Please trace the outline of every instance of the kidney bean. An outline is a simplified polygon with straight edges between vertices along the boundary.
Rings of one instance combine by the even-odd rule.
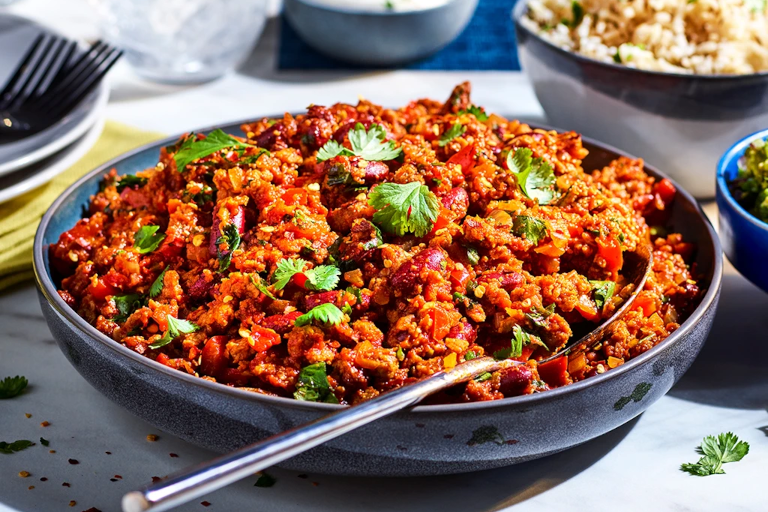
[[[211,236],[209,244],[209,253],[213,256],[217,256],[218,252],[218,246],[217,241],[221,236],[221,229],[220,224],[221,222],[215,210],[213,213],[213,220],[211,230]],[[245,231],[245,213],[243,207],[239,205],[237,213],[231,216],[231,222],[238,228],[238,233],[242,235]]]
[[[394,287],[403,291],[410,291],[415,285],[422,271],[426,269],[431,270],[440,270],[445,261],[445,257],[441,251],[437,249],[432,248],[421,251],[417,254],[409,261],[404,262],[391,277],[391,283]]]
[[[499,371],[500,382],[499,383],[499,390],[505,397],[523,395],[533,379],[531,368],[522,365],[505,368]]]
[[[477,333],[475,328],[469,323],[463,320],[461,323],[454,326],[449,330],[447,337],[461,339],[467,341],[471,343],[475,341],[477,337]]]
[[[210,281],[206,280],[204,275],[200,275],[188,290],[188,295],[194,300],[199,301],[208,298],[213,288],[216,284],[218,280],[215,278]]]
[[[461,187],[455,187],[442,197],[442,202],[444,207],[450,210],[457,215],[457,219],[460,219],[466,216],[469,205],[469,196],[465,189]]]
[[[477,278],[478,283],[487,282],[494,280],[498,281],[503,289],[509,292],[517,288],[523,284],[524,278],[522,274],[516,272],[506,273],[505,274],[493,272],[491,273],[487,273],[482,275]]]
[[[279,334],[286,334],[292,330],[295,320],[302,314],[297,311],[290,312],[290,313],[267,316],[261,321],[261,325],[266,328],[273,330]]]
[[[272,150],[278,141],[285,144],[286,132],[285,126],[280,121],[272,126],[267,128],[257,136],[255,140],[258,147]]]
[[[228,336],[212,336],[206,343],[202,351],[201,358],[200,369],[202,374],[215,376],[216,377],[222,374],[227,367],[228,363],[228,359],[226,355],[226,345],[229,340]]]
[[[380,161],[373,161],[368,163],[365,169],[365,180],[368,184],[380,181],[389,173],[389,167],[384,163]]]
[[[355,119],[351,119],[337,129],[333,134],[332,139],[339,143],[343,143],[348,133],[357,123],[361,123],[368,130],[373,123],[374,119],[370,114],[362,114]]]
[[[331,303],[338,306],[338,303],[342,292],[338,291],[329,291],[327,292],[322,292],[305,295],[303,299],[305,311],[308,311],[317,306],[327,303]]]

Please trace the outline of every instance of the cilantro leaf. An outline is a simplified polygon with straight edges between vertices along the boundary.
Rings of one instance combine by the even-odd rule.
[[[594,291],[595,301],[597,306],[600,311],[613,295],[615,291],[616,283],[612,281],[590,281]]]
[[[217,246],[219,246],[226,242],[228,249],[223,251],[217,247],[219,266],[218,272],[223,272],[228,269],[231,263],[232,253],[239,248],[241,241],[241,237],[237,227],[235,224],[227,224],[221,231],[221,235],[216,241]]]
[[[256,147],[250,144],[244,143],[219,129],[212,131],[205,139],[200,140],[196,140],[194,132],[184,141],[175,153],[173,157],[178,171],[183,172],[187,165],[198,159],[208,156],[226,148],[233,147],[241,148]]]
[[[168,329],[160,340],[154,343],[149,345],[150,348],[155,349],[160,348],[169,344],[182,333],[185,334],[191,333],[199,330],[199,326],[189,321],[181,319],[178,319],[168,314],[167,319]]]
[[[307,280],[304,286],[310,290],[320,290],[329,291],[334,289],[338,284],[341,273],[339,269],[335,266],[329,265],[321,265],[304,272]]]
[[[460,110],[457,115],[468,114],[473,114],[478,121],[483,122],[487,120],[488,116],[482,108],[475,105],[471,105],[465,110]]]
[[[143,297],[138,294],[126,294],[128,295],[117,296],[113,296],[113,300],[118,311],[118,314],[111,319],[115,322],[125,322],[132,313],[144,305]]]
[[[330,140],[318,150],[316,157],[316,162],[321,162],[339,155],[350,156],[354,155],[354,153],[334,140]]]
[[[510,151],[507,156],[507,166],[516,176],[519,186],[526,197],[537,200],[538,204],[542,205],[549,204],[555,196],[554,186],[555,182],[555,177],[551,165],[547,162],[540,158],[532,158],[532,151],[527,148],[519,148],[512,152]]]
[[[573,0],[571,5],[572,11],[572,19],[569,24],[570,28],[575,28],[579,26],[583,20],[584,16],[584,8],[580,2]]]
[[[148,181],[147,178],[144,178],[129,174],[121,176],[119,180],[116,185],[117,192],[121,192],[125,188],[143,187]]]
[[[304,367],[300,372],[296,386],[294,397],[299,400],[307,401],[333,403],[338,403],[338,400],[332,391],[328,382],[326,370],[326,365],[323,361]]]
[[[341,323],[344,317],[344,313],[335,305],[331,303],[325,303],[315,307],[308,312],[296,318],[294,325],[299,327],[307,325],[313,322],[318,322],[327,325],[335,325]]]
[[[40,443],[44,446],[49,446],[50,442],[47,440],[41,437],[40,438]]]
[[[28,380],[22,376],[17,376],[13,377],[7,376],[0,383],[0,399],[9,399],[19,395],[28,385]]]
[[[408,184],[384,183],[380,184],[371,191],[368,198],[368,204],[378,210],[373,217],[374,222],[381,226],[387,232],[402,236],[407,232],[412,232],[418,237],[423,237],[430,232],[437,218],[440,208],[440,203],[434,194],[424,185],[418,182],[413,182]]]
[[[308,262],[300,258],[295,259],[286,259],[279,261],[273,276],[273,283],[276,290],[280,290],[284,288],[295,274],[302,273],[304,268]]]
[[[518,236],[525,236],[526,239],[531,241],[534,245],[538,245],[540,240],[545,237],[547,230],[545,222],[532,216],[526,216],[520,215],[515,217],[513,221],[512,232]]]
[[[163,233],[157,233],[159,226],[147,225],[141,227],[134,235],[134,246],[140,254],[146,254],[154,251],[167,236]]]
[[[0,453],[7,454],[11,454],[25,449],[35,444],[28,440],[18,440],[11,443],[4,442],[0,442]]]
[[[158,296],[161,292],[163,288],[163,284],[164,276],[169,268],[169,266],[166,266],[163,271],[162,271],[151,285],[149,294],[150,298],[154,298]]]
[[[254,486],[258,487],[267,488],[272,487],[276,483],[276,479],[271,475],[265,472],[261,472],[261,473]]]
[[[530,335],[523,330],[518,324],[513,327],[513,337],[511,341],[510,347],[503,349],[494,352],[493,357],[498,360],[519,357],[522,355],[522,347],[531,343]]]
[[[681,465],[680,469],[693,475],[698,476],[706,476],[725,473],[721,464],[740,461],[749,451],[749,444],[739,440],[737,436],[731,432],[723,434],[723,432],[716,437],[712,436],[708,436],[704,438],[698,450],[704,455],[695,463],[686,463]]]
[[[380,125],[374,124],[366,131],[364,126],[358,122],[348,135],[352,151],[355,155],[369,161],[379,161],[392,160],[398,158],[403,150],[397,147],[393,141],[386,141],[386,130]]]
[[[446,146],[450,141],[466,132],[466,127],[457,122],[453,125],[441,135],[438,141],[439,146],[442,147]]]
[[[253,285],[263,294],[272,300],[276,300],[275,296],[269,291],[267,287],[259,276],[258,282],[253,275],[250,275],[250,280]]]

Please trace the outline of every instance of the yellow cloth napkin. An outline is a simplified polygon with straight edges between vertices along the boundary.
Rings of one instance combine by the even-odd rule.
[[[0,204],[0,290],[28,279],[32,278],[32,249],[34,236],[41,218],[52,202],[73,182],[99,165],[125,152],[147,143],[164,137],[163,134],[143,131],[114,121],[107,121],[99,138],[90,151],[71,167],[54,178],[51,182],[10,201]]]

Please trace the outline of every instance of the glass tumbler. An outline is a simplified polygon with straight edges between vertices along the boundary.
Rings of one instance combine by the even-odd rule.
[[[264,27],[268,0],[91,0],[98,11],[104,38],[124,50],[124,57],[141,76],[157,82],[181,84],[205,82],[219,77],[232,70],[247,57]]]

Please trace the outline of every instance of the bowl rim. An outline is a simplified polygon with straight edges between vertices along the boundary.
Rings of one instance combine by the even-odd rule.
[[[310,7],[335,13],[336,14],[362,16],[385,17],[394,17],[433,12],[456,2],[462,2],[466,0],[445,0],[441,3],[425,8],[419,9],[397,10],[389,10],[385,9],[381,10],[368,10],[356,9],[352,6],[328,5],[321,0],[291,0],[297,3]]]
[[[514,23],[516,31],[522,30],[528,35],[533,37],[555,52],[582,63],[599,66],[612,71],[638,76],[648,76],[661,79],[698,80],[710,82],[749,81],[749,80],[768,79],[768,71],[746,74],[693,74],[655,71],[638,69],[610,62],[606,62],[587,57],[581,54],[559,47],[528,28],[521,20],[528,10],[528,0],[518,0],[511,12],[511,17]]]
[[[724,153],[718,162],[716,172],[716,190],[730,209],[738,214],[760,230],[768,232],[768,224],[760,220],[744,208],[733,196],[731,192],[725,175],[726,169],[733,161],[741,158],[749,145],[756,139],[768,139],[768,129],[763,129],[746,136],[735,143]]]
[[[45,212],[36,231],[33,247],[33,269],[37,287],[53,310],[84,335],[110,349],[118,355],[122,355],[152,370],[222,395],[230,395],[238,399],[319,412],[332,412],[349,406],[304,401],[253,392],[206,380],[165,366],[118,343],[96,329],[64,302],[48,274],[43,256],[43,237],[52,219],[62,205],[81,185],[97,176],[105,173],[122,161],[145,151],[155,149],[175,142],[184,134],[179,134],[151,142],[119,155],[100,165],[82,176],[63,191]],[[675,186],[678,194],[694,207],[708,234],[714,250],[712,276],[707,290],[698,306],[679,328],[661,343],[617,368],[575,383],[541,393],[512,397],[496,400],[451,404],[417,405],[407,411],[411,413],[457,413],[469,411],[494,409],[520,405],[531,405],[536,402],[553,400],[618,377],[648,362],[678,343],[682,342],[693,327],[711,307],[720,290],[723,266],[723,256],[718,236],[698,202],[676,182],[652,166],[644,165],[644,169],[657,178],[668,178]],[[245,120],[222,123],[186,132],[207,133],[218,128],[228,130],[264,117],[254,116]],[[634,157],[616,148],[587,137],[581,137],[584,142],[619,156]],[[531,127],[565,132],[557,128],[536,124]]]

